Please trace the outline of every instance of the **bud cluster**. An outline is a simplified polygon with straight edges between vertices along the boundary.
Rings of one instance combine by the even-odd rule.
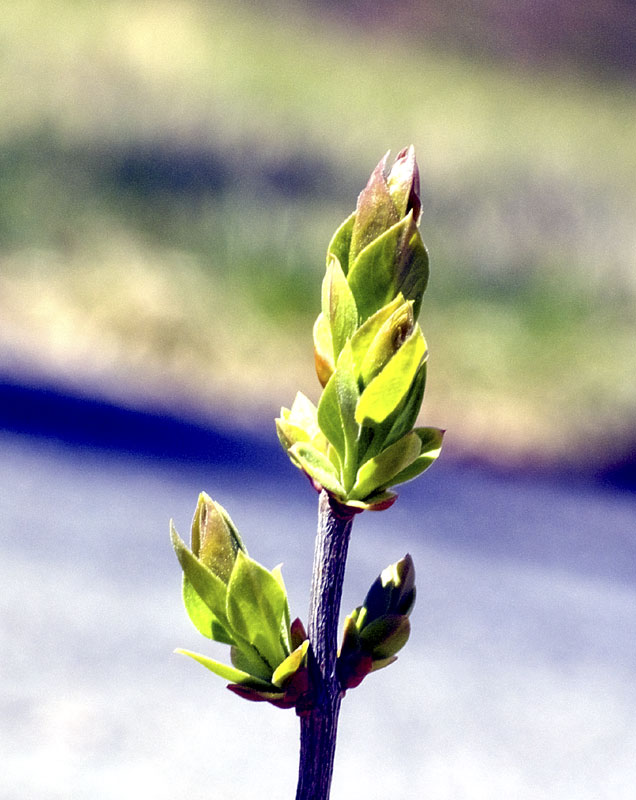
[[[358,199],[355,212],[338,228],[328,248],[326,272],[322,288],[322,308],[313,330],[316,371],[323,390],[317,406],[299,392],[290,409],[284,408],[276,422],[278,437],[293,463],[306,473],[316,488],[330,494],[330,510],[345,516],[367,509],[379,510],[391,506],[397,495],[389,489],[422,473],[439,455],[444,432],[434,427],[415,427],[425,389],[427,346],[417,320],[428,277],[428,257],[417,227],[421,210],[417,164],[412,147],[401,151],[389,171],[384,156]],[[308,639],[300,619],[291,622],[287,595],[280,568],[269,571],[249,557],[240,536],[226,511],[202,492],[193,520],[189,548],[171,525],[172,542],[183,571],[183,602],[194,625],[205,637],[230,646],[231,666],[186,650],[179,650],[229,682],[228,688],[242,697],[308,713],[316,697]],[[410,635],[409,615],[415,601],[414,568],[409,554],[380,573],[361,605],[346,618],[342,645],[336,661],[336,678],[343,693],[359,684],[366,675],[393,662]]]
[[[194,659],[217,675],[231,682],[228,688],[247,699],[270,702],[281,708],[293,707],[308,690],[307,656],[309,643],[301,620],[290,621],[289,605],[280,567],[269,571],[249,557],[239,534],[226,511],[205,493],[201,493],[192,524],[190,549],[185,544],[171,523],[172,542],[183,571],[183,601],[191,620],[200,633],[210,639],[230,645],[231,666],[186,650],[177,651]]]
[[[338,502],[354,511],[387,508],[397,497],[388,487],[410,480],[426,469],[438,457],[444,432],[435,428],[414,428],[424,394],[428,349],[417,319],[428,278],[428,257],[417,227],[420,215],[419,174],[412,146],[399,153],[390,171],[386,169],[387,156],[379,163],[358,199],[356,211],[338,228],[328,248],[326,272],[322,288],[322,308],[313,329],[316,372],[324,389],[317,407],[300,392],[290,409],[284,408],[276,422],[279,439],[293,463],[309,476],[317,489],[324,488]]]
[[[372,585],[362,605],[356,608],[345,620],[343,640],[337,662],[337,675],[343,690],[356,687],[371,672],[387,666],[397,660],[397,653],[406,643],[410,634],[409,616],[415,602],[415,573],[412,558],[407,554],[404,558],[384,570]]]

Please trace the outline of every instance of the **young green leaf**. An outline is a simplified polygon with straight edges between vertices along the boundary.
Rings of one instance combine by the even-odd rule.
[[[319,402],[317,416],[321,430],[338,455],[341,462],[344,462],[346,449],[345,440],[345,434],[340,407],[337,389],[337,381],[336,374],[334,371],[323,391]]]
[[[413,380],[409,391],[404,399],[387,419],[383,425],[388,423],[384,441],[385,446],[392,443],[413,429],[421,408],[425,389],[427,368],[427,363],[425,359],[420,365]]]
[[[371,381],[389,361],[413,331],[414,323],[412,302],[407,301],[396,309],[380,328],[368,346],[360,367],[360,375],[363,385],[368,385]]]
[[[303,428],[288,421],[282,418],[277,418],[275,422],[277,434],[280,442],[285,450],[289,450],[296,442],[311,442],[311,435]]]
[[[182,590],[184,605],[191,621],[201,634],[216,641],[227,644],[234,644],[232,637],[200,597],[186,576],[184,574]]]
[[[428,257],[411,212],[407,216],[383,232],[363,249],[352,264],[347,278],[356,302],[360,320],[363,321],[385,305],[401,292],[406,300],[412,300],[414,304],[414,317],[418,315],[422,297],[428,278]]]
[[[193,659],[220,677],[231,682],[252,687],[257,689],[272,690],[272,685],[268,682],[243,671],[216,661],[205,656],[180,648],[175,650],[176,653],[185,655]]]
[[[278,582],[285,596],[285,605],[283,618],[281,626],[281,634],[285,649],[289,652],[293,649],[291,639],[291,618],[286,588],[282,574],[282,564],[275,567],[271,570],[271,573]]]
[[[334,466],[330,459],[310,444],[306,443],[296,443],[289,451],[289,455],[300,468],[321,486],[331,493],[340,497],[344,496],[344,489]]]
[[[429,259],[428,254],[414,221],[405,231],[405,242],[401,250],[401,258],[397,272],[398,276],[396,285],[406,298],[413,301],[415,319],[419,316],[423,296],[428,282],[429,272]]]
[[[353,335],[356,329],[358,321],[358,314],[355,300],[339,261],[333,255],[327,267],[324,280],[323,299],[323,315],[329,319],[334,357],[336,361],[345,344]]]
[[[248,673],[263,680],[270,681],[272,673],[272,668],[263,658],[256,649],[245,640],[241,640],[240,642],[232,646],[230,652],[231,660],[232,664],[235,668]]]
[[[335,256],[338,260],[346,276],[348,272],[349,264],[349,254],[350,250],[352,233],[356,217],[355,211],[341,224],[334,234],[328,247],[327,256],[327,264],[331,256]]]
[[[272,676],[271,680],[274,685],[280,687],[284,687],[298,670],[306,661],[309,644],[309,640],[306,640],[295,650],[277,667]]]
[[[421,451],[419,456],[407,467],[393,478],[391,485],[397,485],[411,480],[416,477],[430,467],[438,457],[441,451],[442,442],[444,431],[436,428],[416,428],[413,432],[420,437],[421,443]]]
[[[332,374],[335,368],[335,363],[333,341],[330,323],[326,316],[321,312],[318,316],[314,324],[313,333],[315,366],[317,375],[322,386],[325,386]]]
[[[362,648],[371,653],[374,659],[382,659],[389,658],[399,651],[407,642],[410,634],[410,622],[408,617],[403,615],[385,615],[365,626],[360,633],[360,637]]]
[[[172,520],[170,524],[172,544],[178,559],[186,576],[201,599],[226,630],[231,630],[225,613],[226,601],[226,586],[221,579],[214,574],[210,569],[200,562],[185,544],[176,531]]]
[[[303,428],[312,438],[319,432],[319,428],[317,420],[317,411],[316,407],[309,398],[301,392],[297,392],[290,411],[289,418],[290,422]]]
[[[405,397],[410,389],[419,368],[426,355],[426,344],[418,324],[414,331],[384,368],[369,384],[362,393],[356,412],[356,420],[363,425],[371,425],[381,423],[394,411]]]
[[[351,340],[354,364],[354,369],[357,376],[360,376],[361,366],[363,361],[371,344],[382,326],[400,306],[404,304],[404,297],[399,293],[396,298],[369,317],[356,331]]]
[[[357,469],[359,426],[355,416],[359,398],[358,384],[355,374],[351,343],[348,341],[340,354],[334,375],[335,387],[345,443],[345,449],[343,463],[343,484],[346,491],[350,490],[354,482]]]
[[[370,495],[377,490],[393,484],[394,477],[411,464],[420,455],[421,445],[419,437],[414,433],[409,433],[374,457],[363,464],[358,471],[356,481],[351,493],[352,499],[362,499]]]
[[[227,597],[227,616],[233,631],[255,647],[258,652],[267,662],[273,670],[288,654],[284,650],[280,635],[287,599],[277,579],[267,570],[252,559],[239,552],[228,584]]]

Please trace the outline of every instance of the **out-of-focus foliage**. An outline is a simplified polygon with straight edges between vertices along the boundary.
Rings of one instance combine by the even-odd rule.
[[[577,68],[593,74],[630,77],[636,75],[636,6],[623,0],[507,0],[473,0],[469,3],[459,0],[395,0],[391,3],[370,3],[365,0],[307,0],[310,4],[340,18],[344,24],[354,24],[378,31],[398,31],[422,43],[457,51],[477,57],[533,65]]]
[[[489,64],[448,52],[417,35],[401,36],[386,27],[345,25],[316,7],[280,4],[274,7],[187,0],[90,4],[17,0],[0,15],[0,354],[4,368],[98,383],[103,390],[127,396],[179,396],[214,410],[229,400],[235,413],[273,412],[298,386],[313,388],[310,324],[316,315],[325,245],[335,225],[353,209],[351,201],[380,152],[414,142],[422,172],[422,234],[430,250],[432,279],[420,316],[431,348],[432,377],[427,388],[426,419],[451,431],[450,441],[490,452],[603,457],[636,423],[634,326],[635,300],[636,90],[620,80],[595,84],[581,73]]]

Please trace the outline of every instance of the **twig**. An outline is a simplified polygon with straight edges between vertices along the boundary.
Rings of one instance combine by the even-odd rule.
[[[311,645],[310,671],[313,691],[310,709],[300,714],[301,734],[299,776],[296,800],[329,800],[342,689],[336,675],[336,666],[339,614],[348,547],[354,514],[347,509],[330,501],[328,494],[323,490],[320,497],[318,527],[315,549],[309,614],[308,635]]]

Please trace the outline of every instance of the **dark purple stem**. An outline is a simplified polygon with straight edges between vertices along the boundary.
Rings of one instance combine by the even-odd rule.
[[[323,490],[320,497],[318,527],[315,548],[309,615],[308,636],[311,644],[310,669],[313,692],[310,708],[300,716],[301,734],[299,776],[296,800],[328,800],[332,778],[338,719],[342,690],[336,676],[336,663],[338,640],[338,624],[347,553],[353,519],[353,514],[343,507],[331,502],[327,493]]]

